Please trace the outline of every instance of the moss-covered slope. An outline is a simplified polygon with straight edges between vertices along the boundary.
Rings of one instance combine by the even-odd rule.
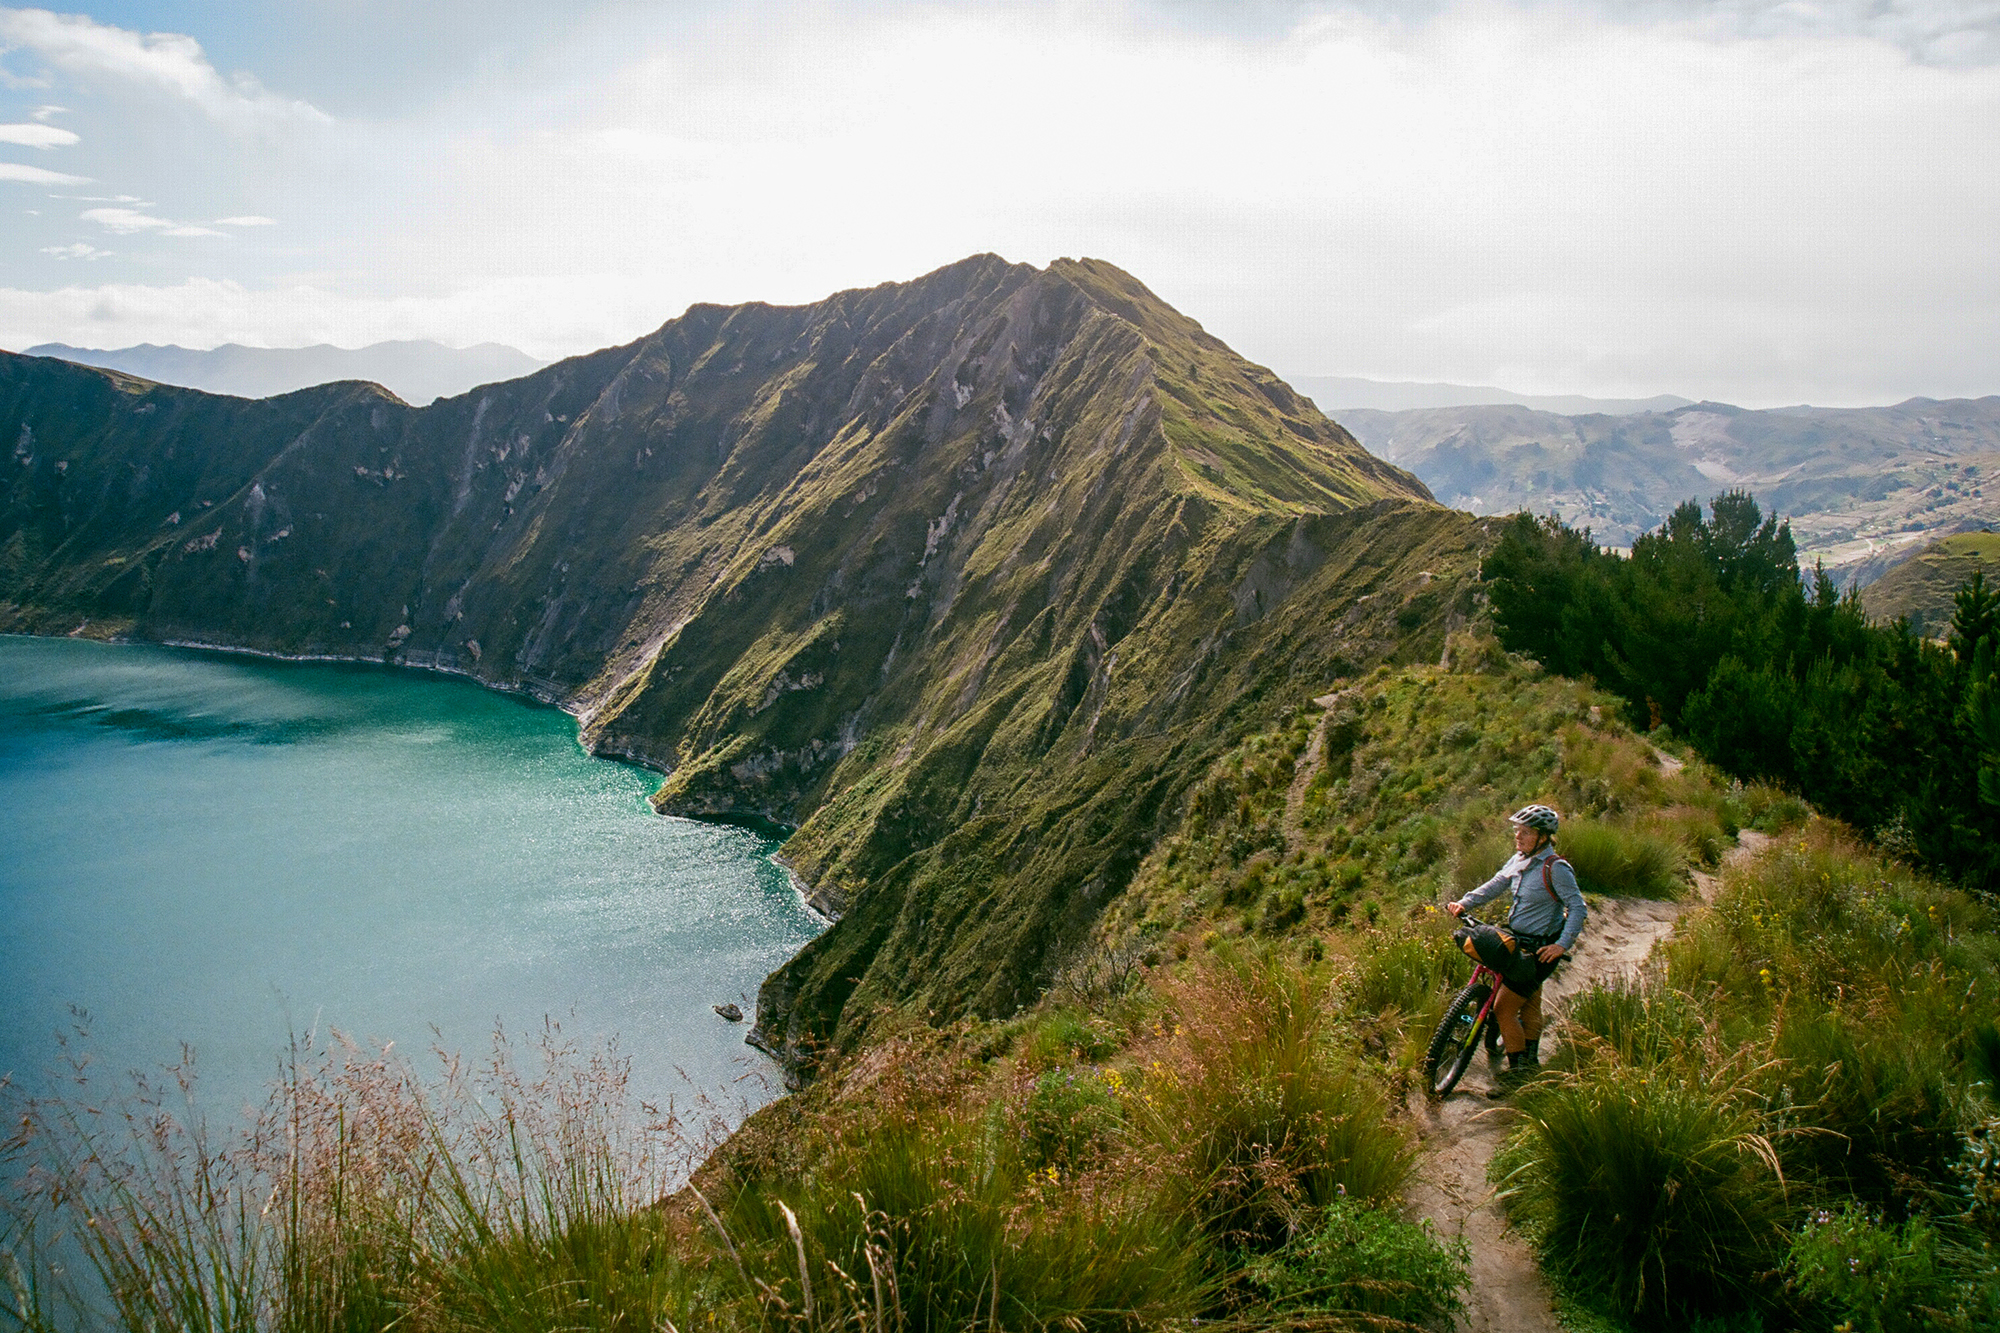
[[[662,810],[799,825],[787,851],[841,923],[768,984],[758,1017],[774,1046],[851,1039],[881,1003],[996,1013],[1023,1002],[1174,821],[1185,786],[1284,692],[1399,653],[1436,655],[1444,621],[1468,607],[1478,526],[1436,506],[1414,478],[1370,456],[1307,403],[1107,263],[1060,261],[1043,271],[981,255],[908,283],[842,293],[810,307],[696,307],[645,339],[416,410],[368,384],[331,385],[258,402],[187,392],[45,359],[0,356],[0,430],[17,443],[0,482],[0,629],[118,634],[435,666],[561,701],[578,712],[589,744],[663,769]]]

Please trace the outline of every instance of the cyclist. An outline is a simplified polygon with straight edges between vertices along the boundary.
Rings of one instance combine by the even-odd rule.
[[[1519,951],[1534,955],[1534,971],[1521,970],[1513,980],[1505,980],[1493,1010],[1506,1051],[1507,1065],[1491,1095],[1503,1096],[1533,1076],[1539,1065],[1539,1038],[1544,1024],[1540,986],[1574,944],[1587,919],[1588,911],[1571,867],[1557,853],[1552,842],[1559,823],[1558,813],[1546,806],[1532,803],[1509,817],[1514,827],[1516,853],[1492,878],[1447,906],[1454,917],[1509,890],[1514,896],[1503,930],[1513,938]]]

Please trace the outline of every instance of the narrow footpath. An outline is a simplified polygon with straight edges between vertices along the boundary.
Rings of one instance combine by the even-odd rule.
[[[1508,1104],[1488,1099],[1491,1069],[1478,1058],[1453,1094],[1439,1103],[1414,1092],[1408,1105],[1424,1143],[1408,1202],[1413,1215],[1431,1220],[1442,1237],[1464,1237],[1469,1247],[1471,1280],[1466,1309],[1454,1327],[1464,1333],[1559,1333],[1551,1293],[1524,1240],[1508,1224],[1487,1177],[1488,1164],[1511,1127],[1515,1113]],[[1612,897],[1592,906],[1590,921],[1570,960],[1546,986],[1553,1013],[1543,1041],[1547,1047],[1561,1040],[1561,997],[1636,971],[1690,903]],[[1724,858],[1726,865],[1755,856],[1770,840],[1769,836],[1745,829]],[[1717,887],[1717,876],[1696,871],[1693,877],[1699,901],[1711,899]]]

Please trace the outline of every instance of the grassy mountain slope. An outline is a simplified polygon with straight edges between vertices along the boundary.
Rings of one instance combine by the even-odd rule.
[[[1930,637],[1940,637],[1949,625],[1954,612],[1953,592],[1978,569],[1984,571],[1988,587],[2000,580],[2000,534],[1983,531],[1955,535],[1934,543],[1897,564],[1860,591],[1861,603],[1871,619],[1882,623],[1907,616],[1918,633]]]
[[[1789,408],[1757,411],[1710,403],[1629,415],[1560,415],[1519,406],[1455,407],[1396,412],[1342,411],[1339,418],[1374,452],[1418,473],[1445,502],[1480,514],[1555,512],[1573,526],[1590,526],[1600,541],[1628,546],[1639,533],[1658,526],[1678,503],[1733,488],[1750,489],[1767,510],[1787,515],[1808,563],[1819,557],[1834,571],[1855,570],[1926,533],[1950,532],[2000,518],[2000,495],[1984,497],[1984,481],[2000,463],[2000,396],[1972,400],[1913,399],[1892,407],[1856,409]]]
[[[840,923],[765,988],[761,1035],[786,1051],[855,1037],[882,1003],[1001,1013],[1027,1001],[1163,832],[1193,776],[1296,681],[1318,682],[1399,654],[1436,656],[1447,620],[1468,610],[1481,526],[1431,503],[1427,491],[1114,267],[1086,259],[1039,270],[981,255],[908,283],[842,293],[809,307],[696,307],[647,338],[416,410],[365,384],[331,385],[258,402],[209,396],[38,358],[0,357],[0,426],[17,444],[0,486],[0,629],[117,634],[438,667],[561,702],[579,713],[586,743],[663,769],[661,810],[798,825],[787,852]]]

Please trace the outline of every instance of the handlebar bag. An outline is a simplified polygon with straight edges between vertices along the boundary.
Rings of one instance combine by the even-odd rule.
[[[1491,969],[1511,984],[1518,983],[1531,985],[1537,974],[1536,961],[1532,952],[1521,948],[1509,933],[1491,925],[1482,924],[1475,927],[1462,927],[1454,932],[1454,938],[1468,955]]]

